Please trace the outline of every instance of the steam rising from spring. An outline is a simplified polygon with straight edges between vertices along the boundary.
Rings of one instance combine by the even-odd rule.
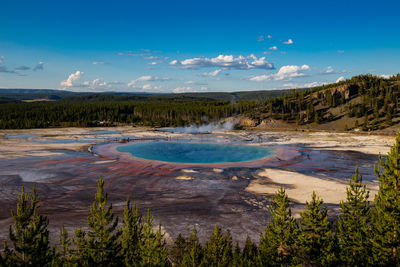
[[[196,134],[205,133],[221,132],[234,130],[233,129],[235,125],[235,122],[231,121],[227,121],[229,122],[221,123],[212,123],[200,125],[192,125],[185,127],[181,127],[166,129],[162,129],[165,131],[176,133]]]

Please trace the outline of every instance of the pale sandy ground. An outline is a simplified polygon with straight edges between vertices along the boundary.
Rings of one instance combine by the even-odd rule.
[[[93,138],[109,138],[125,136],[134,136],[138,138],[149,138],[158,136],[167,137],[167,133],[151,131],[147,128],[117,127],[108,128],[104,127],[105,128],[56,128],[38,129],[16,130],[0,130],[0,158],[6,159],[30,156],[54,156],[62,154],[62,152],[51,151],[54,150],[87,151],[91,144],[95,144],[96,140]],[[38,135],[37,140],[77,139],[88,141],[83,143],[48,143],[44,144],[33,142],[33,138],[29,138],[25,139],[21,138],[6,138],[6,135]],[[113,131],[123,131],[123,133],[117,134],[93,134],[93,131],[100,131],[98,130]]]
[[[350,151],[355,151],[370,154],[378,155],[379,153],[386,154],[394,143],[395,137],[393,136],[376,135],[370,134],[338,133],[318,132],[266,132],[262,131],[258,132],[243,132],[245,131],[235,134],[245,139],[252,139],[259,142],[267,144],[275,145],[279,144],[284,145],[305,145],[313,148],[317,148],[323,150]]]
[[[294,172],[272,169],[265,169],[258,174],[262,178],[251,181],[249,185],[245,190],[256,194],[274,194],[282,186],[287,193],[290,199],[300,203],[304,203],[310,200],[312,192],[315,191],[318,196],[323,199],[325,203],[332,204],[338,204],[346,198],[346,189],[348,183],[336,180],[327,180],[314,177]],[[367,188],[370,192],[370,200],[372,201],[378,190],[378,186],[369,184],[368,183]]]

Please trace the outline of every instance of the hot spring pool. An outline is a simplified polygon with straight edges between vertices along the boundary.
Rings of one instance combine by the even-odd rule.
[[[144,142],[142,143],[130,144],[117,147],[117,151],[130,153],[132,156],[148,160],[154,160],[175,163],[195,163],[199,164],[222,163],[231,163],[257,160],[273,155],[273,149],[257,146],[235,145],[228,145],[204,143],[167,142]]]

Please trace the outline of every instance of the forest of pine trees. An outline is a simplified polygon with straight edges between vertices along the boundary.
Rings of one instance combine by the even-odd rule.
[[[23,190],[18,198],[17,209],[11,213],[15,224],[9,227],[9,240],[4,241],[4,248],[0,255],[0,266],[400,266],[400,134],[399,134],[394,145],[384,160],[381,156],[375,166],[375,170],[380,186],[373,204],[368,201],[369,193],[357,168],[347,188],[347,197],[340,205],[340,214],[334,222],[330,221],[322,199],[314,191],[297,221],[292,215],[288,196],[283,188],[276,193],[269,208],[270,217],[257,245],[249,237],[242,248],[233,241],[229,230],[224,231],[216,224],[212,234],[204,244],[200,244],[195,226],[189,236],[178,235],[173,246],[168,248],[160,225],[155,225],[149,213],[142,215],[134,204],[127,199],[121,222],[113,212],[112,205],[107,203],[107,195],[104,191],[104,181],[100,178],[93,203],[90,209],[87,227],[76,229],[71,237],[62,226],[58,244],[52,245],[49,240],[48,219],[39,213],[39,199],[35,187],[30,195]]]
[[[359,75],[345,81],[326,85],[305,90],[290,90],[284,96],[271,98],[267,100],[261,105],[257,105],[254,109],[243,113],[257,121],[264,120],[270,118],[300,125],[325,123],[339,119],[345,116],[349,118],[360,118],[359,125],[349,125],[348,129],[362,127],[362,131],[375,130],[391,126],[394,118],[399,116],[400,76],[399,74],[387,79],[371,75]]]

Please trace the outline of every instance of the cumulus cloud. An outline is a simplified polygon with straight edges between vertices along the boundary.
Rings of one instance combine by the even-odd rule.
[[[344,76],[340,76],[336,81],[336,83],[340,82],[345,80]]]
[[[383,75],[379,75],[379,77],[386,79],[388,79],[392,76],[391,75],[381,74]]]
[[[174,89],[173,88],[173,93],[182,93],[191,92],[195,92],[197,91],[192,88],[194,87],[178,87]]]
[[[126,84],[117,80],[108,82],[103,80],[99,78],[97,78],[91,81],[82,81],[83,75],[84,77],[84,72],[82,72],[78,70],[74,73],[71,73],[66,80],[61,81],[60,84],[63,88],[63,89],[72,88],[81,88],[94,90],[101,91],[111,90],[118,89],[116,88],[121,89],[121,88],[126,89]]]
[[[323,75],[336,74],[340,74],[347,73],[347,71],[345,70],[337,71],[339,70],[334,70],[332,66],[329,66],[323,71],[319,73]]]
[[[60,85],[64,87],[72,87],[79,86],[80,84],[79,80],[81,79],[84,74],[84,73],[78,70],[74,73],[71,73],[66,80],[61,81]]]
[[[91,63],[94,65],[106,65],[110,63],[107,62],[99,61],[95,61]]]
[[[182,60],[183,61],[175,60],[171,61],[169,64],[178,68],[187,69],[195,69],[213,67],[217,67],[227,69],[245,70],[250,69],[272,69],[274,68],[273,64],[267,61],[265,57],[257,57],[252,54],[246,57],[242,56],[235,57],[232,55],[220,55],[216,57],[212,58],[201,57]]]
[[[273,47],[269,47],[269,50],[277,51],[278,49],[278,47],[276,46],[271,46]]]
[[[146,64],[154,66],[162,63],[165,61],[159,60],[155,61],[153,61]]]
[[[223,69],[218,69],[212,72],[205,72],[201,75],[204,77],[216,77],[222,70]]]
[[[37,63],[37,65],[32,69],[35,71],[39,70],[43,70],[44,68],[44,64],[46,63],[42,62],[41,62]]]
[[[294,43],[292,39],[288,39],[288,41],[283,42],[283,44],[290,45],[294,44]]]
[[[137,83],[142,82],[147,82],[162,81],[166,81],[170,80],[169,78],[165,77],[161,77],[149,75],[145,75],[147,76],[142,76],[136,79],[131,81],[128,83],[128,87],[134,87]]]
[[[327,82],[321,82],[313,81],[315,82],[301,83],[285,83],[283,86],[283,88],[311,88],[328,84]]]
[[[172,90],[172,92],[177,94],[186,93],[193,93],[197,92],[206,91],[208,90],[208,87],[206,86],[195,87],[191,86],[180,86],[182,87],[178,87]],[[199,83],[194,82],[190,84],[195,84],[200,85],[200,83]],[[188,84],[190,83],[185,83]]]
[[[267,74],[256,76],[249,78],[249,80],[259,82],[270,80],[290,80],[294,78],[302,77],[307,76],[304,72],[310,70],[310,67],[307,65],[298,66],[296,65],[289,65],[285,66],[282,66],[277,73],[268,75]]]

